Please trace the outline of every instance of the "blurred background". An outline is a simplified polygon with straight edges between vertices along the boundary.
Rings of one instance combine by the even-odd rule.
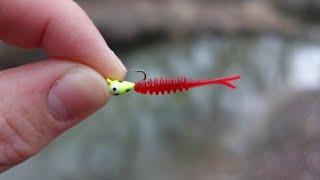
[[[150,76],[172,76],[185,75],[194,78],[202,78],[241,74],[242,78],[237,84],[238,90],[231,91],[223,87],[207,87],[192,90],[186,93],[163,96],[147,96],[132,94],[111,99],[108,105],[76,127],[62,135],[36,156],[0,176],[0,180],[88,180],[163,180],[254,180],[258,179],[273,180],[311,180],[320,179],[320,0],[314,0],[142,0],[136,1],[114,0],[78,0],[80,4],[94,21],[110,46],[124,62],[128,69],[144,69]],[[24,50],[10,47],[2,43],[0,47],[1,69],[8,68],[28,62],[44,58],[45,54],[39,50]],[[141,77],[129,72],[126,79],[133,80]]]

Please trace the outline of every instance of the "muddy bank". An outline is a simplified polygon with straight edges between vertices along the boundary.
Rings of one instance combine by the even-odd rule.
[[[157,36],[162,35],[166,37],[180,37],[192,35],[201,32],[208,32],[234,34],[249,34],[264,33],[268,32],[277,33],[288,36],[293,36],[298,34],[300,30],[299,24],[291,19],[285,17],[267,0],[253,0],[206,1],[194,1],[190,0],[180,1],[160,1],[151,0],[129,1],[120,1],[108,0],[106,1],[80,1],[81,6],[86,10],[91,18],[92,18],[109,40],[123,40],[128,41],[136,39],[144,35],[153,35]]]

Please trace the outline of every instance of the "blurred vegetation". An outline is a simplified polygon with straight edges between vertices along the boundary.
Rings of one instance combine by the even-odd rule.
[[[320,74],[320,34],[318,20],[320,9],[318,0],[195,0],[167,1],[145,0],[134,1],[104,0],[81,0],[80,4],[94,21],[112,49],[116,51],[129,69],[141,68],[148,72],[149,77],[168,75],[185,75],[195,78],[202,78],[239,73],[243,77],[238,83],[238,90],[230,91],[222,87],[212,87],[196,89],[186,93],[164,96],[144,96],[133,94],[122,97],[112,98],[108,106],[59,138],[39,155],[3,175],[0,179],[13,180],[19,179],[80,180],[84,179],[109,180],[131,179],[206,180],[217,179],[221,180],[276,179],[319,179],[320,169],[319,139],[320,135],[320,90],[319,86]],[[46,54],[38,50],[22,50],[0,44],[1,68],[15,67],[20,64],[44,58]],[[135,74],[129,72],[128,79],[135,80]]]

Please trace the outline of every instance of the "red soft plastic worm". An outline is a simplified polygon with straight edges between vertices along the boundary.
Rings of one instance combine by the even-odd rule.
[[[188,90],[191,88],[207,85],[214,84],[218,84],[223,85],[232,89],[236,89],[236,86],[232,84],[232,81],[240,79],[240,75],[235,75],[233,76],[226,77],[220,78],[216,78],[201,80],[195,80],[189,79],[185,77],[175,77],[163,78],[163,77],[151,79],[143,80],[135,82],[135,84],[134,88],[135,92],[143,94],[156,94],[156,95],[160,94],[173,93],[180,92],[184,90]]]

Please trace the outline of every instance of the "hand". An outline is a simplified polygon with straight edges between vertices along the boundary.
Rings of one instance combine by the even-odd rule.
[[[109,96],[103,76],[119,79],[123,78],[126,70],[120,61],[108,47],[96,28],[87,16],[75,2],[68,0],[0,0],[0,39],[10,44],[25,48],[43,48],[49,57],[47,60],[0,72],[0,171],[3,171],[27,159],[35,154],[56,137],[94,112],[106,103]]]

